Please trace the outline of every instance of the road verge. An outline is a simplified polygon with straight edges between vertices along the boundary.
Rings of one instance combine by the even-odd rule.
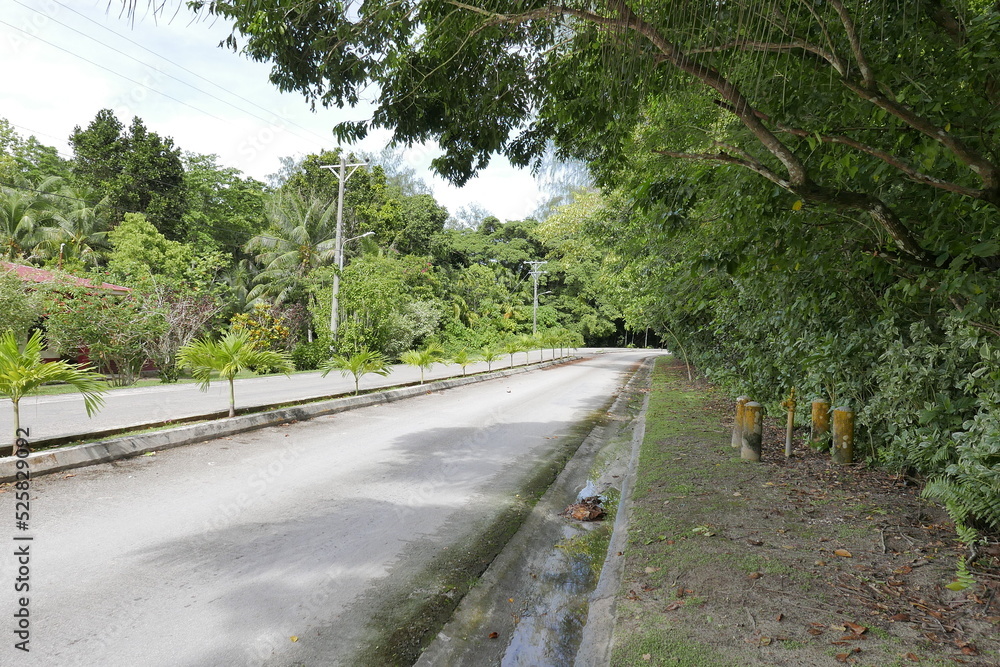
[[[730,445],[732,401],[704,384],[687,382],[681,365],[663,359],[654,371],[645,435],[640,456],[624,554],[625,566],[615,606],[615,625],[610,662],[587,663],[596,666],[684,665],[693,667],[870,665],[955,664],[984,666],[1000,664],[1000,612],[997,608],[1000,554],[978,560],[979,582],[956,582],[956,567],[967,550],[956,540],[952,524],[941,508],[919,497],[919,487],[900,475],[862,465],[838,465],[803,444],[805,433],[796,436],[792,458],[784,457],[784,428],[777,418],[766,421],[763,458],[759,463],[744,462]]]

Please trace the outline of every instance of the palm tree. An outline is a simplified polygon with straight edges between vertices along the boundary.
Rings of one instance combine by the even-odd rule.
[[[274,196],[267,208],[267,216],[270,224],[266,231],[250,239],[246,248],[263,268],[255,278],[256,285],[247,296],[252,301],[266,297],[280,303],[294,297],[310,271],[335,260],[336,202],[319,199],[306,199],[300,193],[292,192]]]
[[[101,386],[103,376],[95,372],[87,365],[67,363],[63,361],[43,362],[41,355],[43,346],[40,332],[35,331],[21,350],[13,331],[7,331],[0,335],[0,394],[10,399],[13,405],[15,450],[20,431],[19,412],[19,402],[23,397],[43,384],[54,382],[61,382],[73,385],[82,395],[88,416],[99,410],[103,403],[102,393],[106,390]]]
[[[474,363],[478,360],[476,356],[469,353],[467,349],[463,348],[452,357],[450,362],[458,365],[462,368],[463,376],[466,375],[466,367],[471,364]]]
[[[33,256],[35,248],[42,239],[42,229],[52,223],[53,213],[52,200],[47,196],[61,184],[59,177],[49,177],[37,185],[33,185],[26,181],[17,183],[17,187],[0,187],[0,259],[15,260]]]
[[[355,384],[355,395],[359,394],[359,382],[361,377],[366,374],[373,373],[384,377],[390,375],[391,367],[380,352],[364,350],[351,355],[336,355],[321,365],[322,377],[326,377],[332,370],[339,370],[343,378],[353,374]]]
[[[486,362],[488,366],[488,372],[491,371],[491,364],[502,357],[503,352],[490,346],[486,346],[481,349],[481,354],[482,360]]]
[[[551,349],[551,359],[554,360],[556,352],[556,347],[561,344],[561,335],[559,331],[549,331],[542,335],[542,345]]]
[[[525,334],[518,337],[518,342],[521,348],[520,351],[525,353],[526,357],[526,365],[530,362],[530,352],[539,342],[535,336]]]
[[[288,353],[257,349],[250,340],[248,332],[240,330],[230,331],[217,342],[207,337],[193,341],[183,346],[177,353],[178,366],[189,368],[203,391],[208,391],[213,372],[229,381],[229,417],[235,416],[234,377],[243,370],[250,368],[275,368],[287,374],[295,368]]]
[[[504,343],[503,352],[510,355],[510,367],[513,368],[514,362],[514,354],[524,351],[522,342],[517,339],[510,339]]]
[[[107,234],[109,217],[108,198],[99,199],[94,191],[81,187],[68,187],[61,190],[60,210],[55,211],[49,225],[38,229],[40,240],[37,247],[38,255],[46,258],[75,259],[84,265],[97,266],[100,251],[108,248]]]
[[[436,361],[440,360],[443,354],[442,348],[435,344],[432,344],[423,350],[409,350],[403,353],[400,358],[403,363],[420,368],[421,376],[420,384],[424,384],[424,371],[430,369]]]

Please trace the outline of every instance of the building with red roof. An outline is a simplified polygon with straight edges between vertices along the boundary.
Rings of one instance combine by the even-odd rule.
[[[104,282],[99,283],[63,272],[56,272],[32,266],[0,261],[0,271],[15,273],[23,282],[45,284],[66,284],[80,287],[106,291],[114,294],[123,295],[130,293],[133,289],[126,287]],[[43,351],[42,356],[44,360],[51,361],[61,357],[54,349],[48,348]],[[78,363],[85,363],[90,361],[85,350],[79,350],[74,359]]]
[[[14,271],[22,281],[38,283],[68,283],[76,286],[100,289],[123,294],[131,292],[131,288],[104,282],[96,283],[88,279],[75,276],[65,273],[56,273],[52,271],[31,266],[5,262],[0,262],[0,269],[9,272]]]

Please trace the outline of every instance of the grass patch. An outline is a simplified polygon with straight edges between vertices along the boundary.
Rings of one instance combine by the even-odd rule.
[[[622,667],[628,667],[642,665],[682,665],[686,667],[737,667],[737,663],[730,661],[709,646],[679,638],[671,628],[647,628],[643,632],[630,636],[624,643],[616,644],[611,664]]]

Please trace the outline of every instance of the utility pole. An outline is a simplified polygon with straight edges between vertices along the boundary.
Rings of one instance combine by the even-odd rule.
[[[533,294],[533,323],[532,336],[537,335],[537,321],[538,299],[538,281],[539,277],[548,272],[541,271],[539,267],[547,263],[547,261],[526,261],[525,263],[531,267],[530,275],[532,276],[534,285]]]
[[[328,169],[337,176],[339,181],[336,233],[335,238],[335,263],[337,270],[334,275],[331,306],[331,315],[330,324],[332,337],[336,341],[339,324],[339,298],[340,272],[343,266],[343,205],[346,181],[361,167],[367,166],[368,162],[347,164],[344,152],[340,151],[340,165],[321,165],[322,168]]]

